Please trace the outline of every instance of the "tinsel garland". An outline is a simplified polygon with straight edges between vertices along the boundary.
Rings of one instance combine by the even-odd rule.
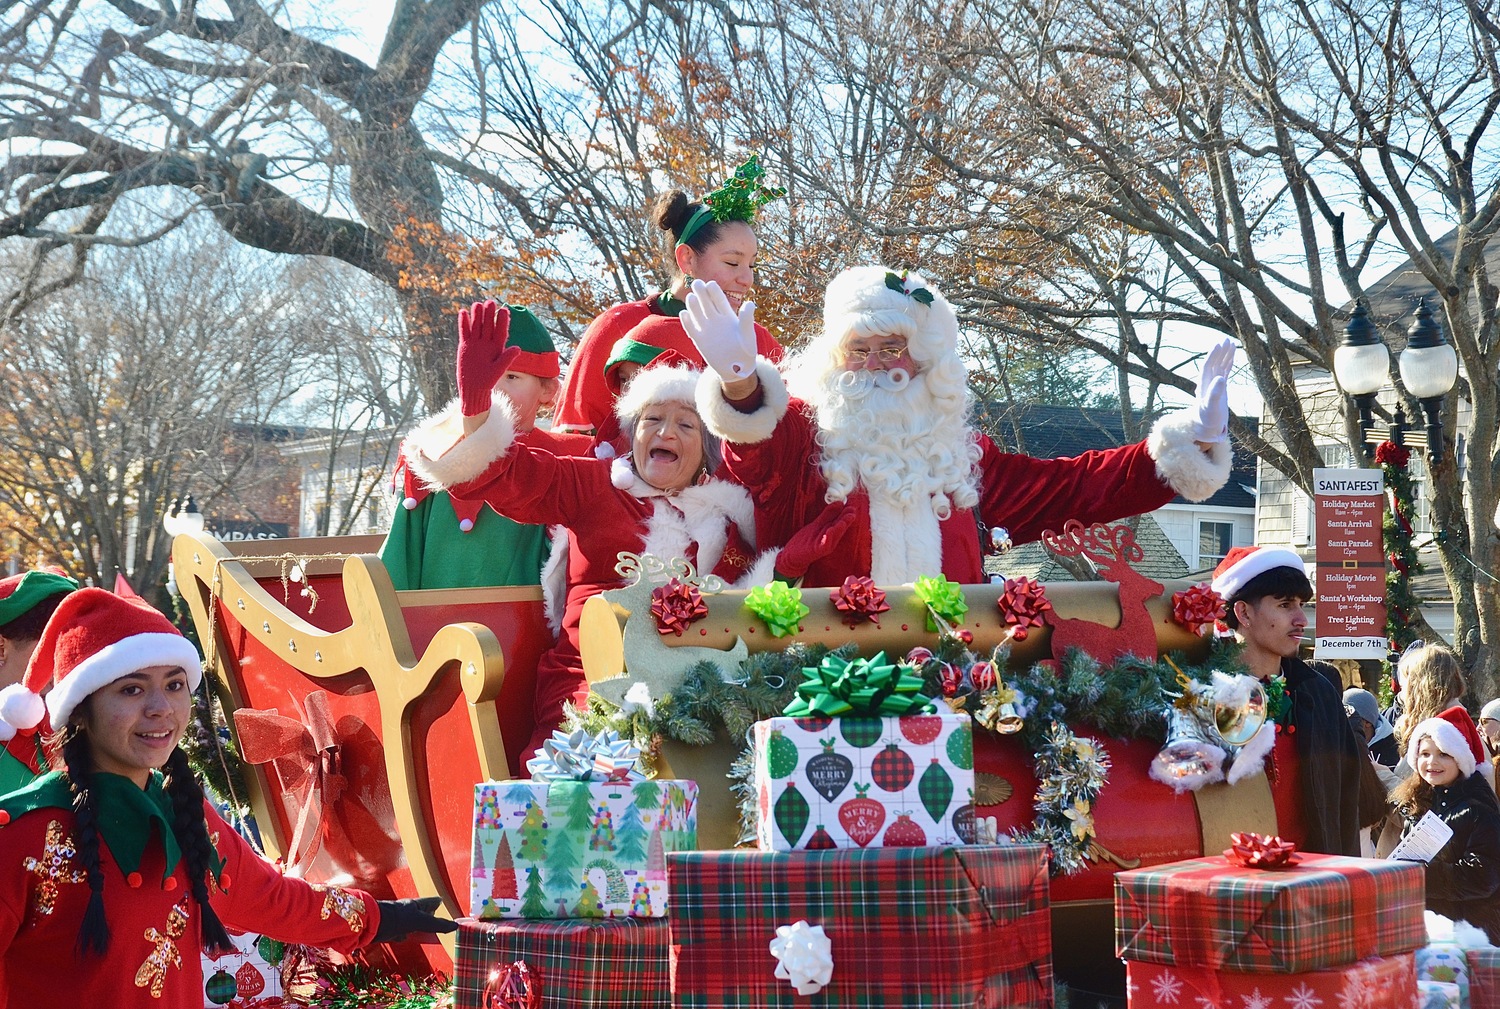
[[[1012,832],[1018,842],[1047,844],[1052,850],[1052,873],[1064,875],[1087,869],[1096,834],[1092,806],[1107,781],[1109,762],[1108,754],[1097,740],[1078,736],[1065,724],[1056,721],[1050,725],[1043,744],[1036,752],[1035,770],[1039,783],[1035,798],[1035,821],[1031,827]]]
[[[450,980],[436,975],[425,977],[403,977],[387,975],[365,964],[355,962],[333,966],[318,976],[310,993],[302,995],[298,1004],[309,1009],[446,1009],[453,1005],[453,989]]]
[[[1414,492],[1409,468],[1410,450],[1386,440],[1377,447],[1375,457],[1383,472],[1390,505],[1383,518],[1383,539],[1388,565],[1386,576],[1387,634],[1398,653],[1419,635],[1416,626],[1419,603],[1411,586],[1411,579],[1423,569],[1414,542]]]

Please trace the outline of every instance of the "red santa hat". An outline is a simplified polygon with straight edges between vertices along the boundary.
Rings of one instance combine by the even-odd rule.
[[[701,372],[690,365],[681,364],[674,366],[652,366],[643,369],[632,378],[615,404],[616,416],[626,423],[637,416],[649,405],[672,402],[683,403],[696,409],[696,388]]]
[[[1418,724],[1411,734],[1407,748],[1406,761],[1412,768],[1416,767],[1420,739],[1429,738],[1443,752],[1455,760],[1463,777],[1471,776],[1483,757],[1477,729],[1471,717],[1463,707],[1456,705]]]
[[[22,682],[0,690],[0,718],[18,730],[32,729],[48,715],[54,729],[65,725],[75,708],[93,692],[139,670],[155,666],[177,666],[186,672],[190,689],[196,689],[202,678],[201,662],[194,646],[160,613],[140,598],[124,598],[99,588],[83,588],[69,595],[54,613],[43,632]],[[51,690],[44,702],[40,694],[50,686]]]
[[[1215,569],[1211,587],[1219,596],[1227,601],[1233,599],[1253,578],[1279,567],[1295,568],[1298,572],[1305,572],[1305,566],[1300,556],[1290,549],[1252,546],[1233,547]]]

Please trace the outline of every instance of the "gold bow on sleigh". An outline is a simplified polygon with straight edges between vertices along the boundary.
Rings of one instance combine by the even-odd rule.
[[[349,786],[341,765],[340,748],[325,691],[313,691],[304,698],[303,722],[281,715],[278,710],[241,709],[233,712],[242,758],[250,764],[272,763],[287,798],[283,808],[299,810],[288,851],[288,870],[305,870],[317,854],[327,831],[324,821]]]

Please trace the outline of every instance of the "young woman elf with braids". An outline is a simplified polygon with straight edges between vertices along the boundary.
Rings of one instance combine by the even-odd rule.
[[[204,1003],[200,952],[228,949],[227,927],[346,952],[415,932],[453,931],[454,924],[431,914],[438,900],[378,901],[358,890],[321,886],[281,876],[208,806],[178,743],[188,724],[192,694],[202,676],[197,653],[165,617],[141,601],[86,587],[68,596],[48,623],[21,685],[7,690],[0,704],[13,724],[38,724],[44,715],[41,689],[52,686],[44,705],[55,729],[59,769],[0,799],[0,1006],[25,1009],[46,1004],[197,1009]]]
[[[672,252],[667,264],[672,278],[664,290],[645,299],[616,305],[596,317],[579,340],[559,402],[554,429],[596,435],[610,420],[618,390],[612,391],[606,381],[606,368],[623,360],[644,364],[663,351],[671,351],[701,369],[703,358],[676,319],[684,309],[684,299],[694,278],[717,282],[737,311],[753,285],[758,243],[752,226],[760,206],[785,194],[785,189],[762,186],[765,173],[754,154],[717,189],[700,202],[675,189],[662,194],[651,207],[651,221],[672,240]],[[758,354],[775,363],[781,360],[784,349],[758,322],[755,327]],[[637,326],[652,320],[670,320],[671,326],[659,322],[637,332]]]

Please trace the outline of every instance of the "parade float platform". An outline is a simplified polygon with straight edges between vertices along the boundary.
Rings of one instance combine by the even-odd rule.
[[[289,720],[259,752],[245,754],[248,796],[269,855],[283,858],[312,880],[348,879],[381,897],[439,896],[453,917],[467,916],[475,783],[507,779],[525,764],[519,749],[529,737],[536,659],[552,642],[538,588],[396,591],[378,558],[379,536],[228,542],[187,534],[174,543],[175,577],[193,617],[218,694],[234,725],[243,725],[246,711]],[[1123,989],[1123,973],[1113,953],[1113,875],[1118,870],[1166,863],[1220,850],[1229,831],[1277,832],[1274,798],[1266,775],[1178,794],[1147,775],[1159,741],[1107,739],[1113,768],[1093,810],[1094,836],[1085,870],[1052,878],[1053,946],[1058,976],[1098,991]],[[620,589],[590,601],[582,626],[582,649],[589,678],[605,696],[618,693],[645,661],[657,686],[711,652],[734,658],[788,643],[758,630],[733,591],[708,596],[709,616],[694,633],[676,641],[629,617],[641,600]],[[1172,619],[1170,598],[1189,583],[1163,584],[1137,579],[1046,585],[1055,618],[1009,646],[1010,668],[1045,660],[1065,644],[1108,651],[1130,637],[1154,641],[1155,651],[1202,659],[1208,642]],[[923,609],[907,586],[888,588],[889,614],[853,629],[841,623],[821,591],[808,590],[809,611],[794,638],[898,655],[932,640]],[[656,769],[660,775],[699,782],[699,846],[708,849],[732,847],[740,829],[725,774],[743,746],[722,735],[709,747],[663,744]],[[976,815],[994,818],[1002,834],[1035,818],[1033,757],[1014,736],[975,732]],[[1008,628],[994,611],[1000,585],[963,586],[972,614],[963,624],[977,652],[1006,641]],[[453,945],[433,943],[394,950],[402,966],[452,971]]]

